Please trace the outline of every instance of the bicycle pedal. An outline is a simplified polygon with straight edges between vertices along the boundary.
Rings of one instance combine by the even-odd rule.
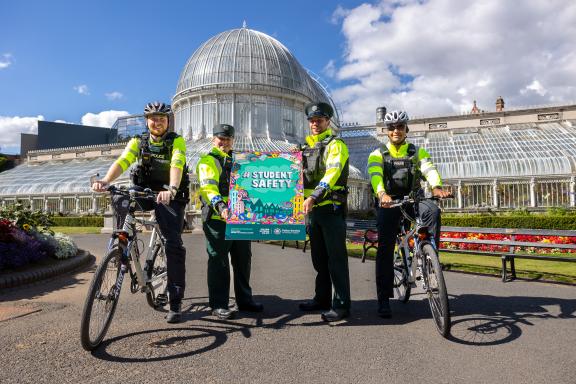
[[[157,306],[160,307],[162,307],[168,304],[168,296],[165,294],[158,294],[155,301]]]

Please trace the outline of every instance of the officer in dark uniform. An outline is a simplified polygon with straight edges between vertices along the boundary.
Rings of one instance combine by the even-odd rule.
[[[259,312],[263,311],[263,305],[254,301],[252,295],[252,290],[249,284],[251,265],[251,242],[247,240],[225,240],[226,222],[228,215],[228,209],[227,205],[232,164],[232,152],[234,140],[234,129],[231,125],[219,124],[213,128],[213,146],[210,152],[200,158],[197,167],[197,174],[199,178],[202,209],[203,228],[206,238],[208,257],[208,275],[209,303],[214,315],[220,319],[230,319],[234,313],[229,307],[230,273],[228,253],[230,254],[231,262],[234,273],[234,288],[237,306],[240,311]]]
[[[398,230],[398,223],[402,214],[399,207],[390,207],[393,200],[402,198],[410,194],[423,194],[420,183],[424,178],[431,187],[433,196],[440,198],[451,197],[451,191],[442,189],[442,181],[440,175],[429,154],[424,148],[415,146],[407,141],[408,125],[409,117],[405,111],[393,111],[386,114],[384,118],[384,124],[387,128],[389,142],[373,151],[368,157],[368,170],[373,190],[377,198],[377,212],[378,246],[376,260],[376,282],[378,302],[378,314],[384,318],[389,318],[392,314],[389,299],[393,297],[394,270],[393,265],[395,242]],[[440,210],[434,201],[425,200],[420,202],[417,210],[423,223],[434,233],[436,244],[439,244],[440,228]],[[408,212],[414,217],[413,207],[409,207]]]
[[[144,111],[148,132],[139,137],[132,138],[127,144],[123,153],[110,167],[105,177],[95,182],[92,187],[97,192],[105,191],[109,184],[116,179],[134,163],[138,162],[132,173],[132,181],[135,186],[150,189],[158,193],[157,202],[169,205],[176,214],[175,216],[169,212],[160,204],[155,206],[155,216],[163,236],[166,240],[167,272],[167,285],[170,307],[166,320],[170,323],[177,323],[181,321],[181,303],[185,287],[185,261],[186,251],[183,245],[181,235],[183,227],[185,207],[189,200],[189,181],[185,155],[186,147],[184,139],[175,133],[168,131],[172,115],[171,106],[160,102],[147,103]],[[117,218],[117,226],[121,229],[128,210],[126,196],[114,196],[113,203]],[[150,201],[139,200],[141,210],[150,210],[154,208]],[[169,186],[167,191],[164,186]]]
[[[306,106],[305,110],[312,134],[306,137],[306,143],[303,147],[304,200],[304,213],[309,215],[309,231],[312,262],[317,274],[315,282],[315,295],[313,299],[300,304],[300,309],[304,311],[328,310],[321,315],[324,321],[337,321],[349,316],[350,304],[350,288],[346,240],[346,222],[347,181],[349,172],[348,151],[346,144],[334,135],[329,127],[333,112],[332,106],[323,102],[315,102]]]

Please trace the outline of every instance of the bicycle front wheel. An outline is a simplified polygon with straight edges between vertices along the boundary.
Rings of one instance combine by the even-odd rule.
[[[408,275],[408,268],[407,259],[402,248],[399,246],[397,246],[394,252],[394,266],[393,264],[394,274],[393,289],[395,298],[403,303],[408,302],[411,292],[411,286],[409,282]]]
[[[451,323],[448,298],[445,282],[441,267],[436,250],[429,244],[424,244],[422,248],[423,264],[423,276],[426,294],[427,295],[433,317],[437,328],[440,334],[444,337],[448,337],[450,331]]]
[[[95,349],[102,341],[109,327],[117,305],[120,293],[116,289],[117,280],[121,269],[121,250],[115,246],[105,257],[97,269],[92,280],[85,302],[81,322],[81,342],[84,349],[89,351]]]
[[[156,244],[154,249],[152,261],[147,266],[147,278],[149,279],[147,295],[147,303],[154,309],[160,311],[165,311],[164,307],[165,307],[168,301],[167,292],[167,282],[168,278],[167,271],[167,261],[164,247],[158,244]]]

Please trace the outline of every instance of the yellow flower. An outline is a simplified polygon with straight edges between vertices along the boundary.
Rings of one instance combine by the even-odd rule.
[[[26,231],[29,231],[30,229],[30,225],[28,224],[23,224],[22,228]]]

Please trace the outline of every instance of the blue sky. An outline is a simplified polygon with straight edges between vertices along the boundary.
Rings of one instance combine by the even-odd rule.
[[[220,1],[216,2],[182,1],[171,2],[145,1],[2,1],[3,21],[0,25],[0,36],[4,36],[0,43],[0,54],[10,53],[12,65],[0,72],[0,116],[30,116],[40,114],[49,120],[61,119],[77,123],[85,113],[116,109],[139,113],[146,101],[154,99],[170,100],[176,87],[178,77],[187,60],[198,47],[210,37],[226,30],[241,27],[245,19],[249,28],[259,30],[276,38],[289,48],[305,67],[317,73],[343,49],[338,25],[330,22],[335,6],[328,1]],[[87,86],[87,94],[81,94],[74,87]],[[342,5],[355,6],[359,1],[343,1]]]
[[[306,68],[321,76],[328,85],[345,121],[373,122],[377,106],[407,109],[412,116],[465,113],[476,99],[481,109],[493,110],[496,98],[503,95],[508,107],[575,102],[576,93],[576,4],[571,0],[530,1],[490,0],[461,2],[457,0],[289,1],[142,1],[0,0],[0,150],[9,153],[19,152],[19,132],[35,132],[37,119],[108,126],[122,113],[140,113],[145,103],[151,100],[171,100],[179,75],[187,60],[202,43],[220,32],[241,27],[245,19],[249,28],[269,34],[283,43]]]

